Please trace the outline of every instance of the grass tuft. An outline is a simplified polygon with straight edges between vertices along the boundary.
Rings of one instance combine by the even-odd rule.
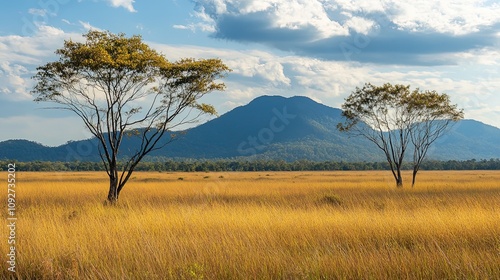
[[[343,203],[342,199],[337,195],[333,194],[329,194],[331,195],[325,195],[320,201],[321,203],[336,207],[339,206],[341,206]]]

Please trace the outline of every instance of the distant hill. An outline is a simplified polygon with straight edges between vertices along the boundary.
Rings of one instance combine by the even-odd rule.
[[[440,160],[445,160],[454,159],[458,160],[477,159],[483,159],[500,158],[500,129],[474,120],[462,120],[454,125],[447,134],[437,140],[431,148],[428,154],[429,158]]]
[[[341,110],[322,105],[306,97],[299,96],[288,98],[277,96],[262,96],[219,117],[199,126],[180,133],[176,133],[178,139],[165,147],[151,154],[152,157],[207,159],[239,158],[244,159],[282,159],[288,161],[304,159],[316,161],[384,161],[382,154],[372,143],[361,137],[351,137],[347,134],[339,132],[336,128],[337,123],[341,122]],[[436,142],[429,152],[428,159],[455,160],[500,158],[500,129],[472,120],[464,120],[454,125],[450,132]],[[97,140],[74,141],[58,147],[48,147],[25,140],[11,140],[0,143],[0,159],[14,159],[20,161],[62,161],[85,160],[98,161]],[[136,140],[128,139],[123,142],[122,150],[124,154],[133,149]]]

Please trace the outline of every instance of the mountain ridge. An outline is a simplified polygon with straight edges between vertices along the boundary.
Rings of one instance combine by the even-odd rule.
[[[217,118],[183,132],[175,132],[178,138],[163,149],[151,153],[148,158],[207,159],[279,159],[290,161],[305,159],[316,161],[385,161],[382,152],[372,143],[361,137],[353,137],[348,134],[339,132],[336,128],[337,123],[342,121],[341,110],[324,105],[304,96],[285,97],[276,95],[272,96],[260,96],[246,105],[237,107]],[[453,126],[448,133],[436,141],[429,151],[427,158],[442,160],[460,160],[500,158],[500,129],[474,120],[462,120]],[[28,140],[9,140],[0,142],[0,159],[9,159],[21,161],[98,161],[97,140],[92,139],[72,141],[56,147],[50,147]],[[135,139],[125,139],[121,151],[126,156],[128,151],[133,149]]]

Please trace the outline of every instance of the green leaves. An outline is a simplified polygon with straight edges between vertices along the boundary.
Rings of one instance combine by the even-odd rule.
[[[63,49],[56,50],[56,53],[60,55],[62,60],[73,67],[91,70],[95,71],[103,68],[108,69],[144,72],[153,67],[163,67],[169,63],[164,57],[143,43],[140,36],[134,36],[130,38],[126,38],[124,34],[120,34],[116,35],[109,32],[91,31],[84,35],[87,39],[86,43],[76,43],[72,41],[66,41]]]
[[[200,111],[207,114],[213,115],[217,115],[217,112],[215,108],[211,105],[202,103],[203,104],[196,104],[195,107]]]
[[[161,69],[161,73],[166,79],[165,86],[169,88],[177,88],[185,86],[188,86],[191,91],[205,92],[217,90],[224,90],[226,86],[222,83],[216,83],[215,80],[225,77],[225,74],[231,70],[218,59],[204,59],[196,60],[192,58],[188,58],[172,63]]]
[[[456,105],[451,104],[450,97],[446,94],[440,94],[435,91],[425,91],[421,92],[417,89],[406,97],[405,103],[408,107],[408,110],[419,114],[427,115],[427,117],[431,117],[434,119],[449,119],[453,121],[457,121],[464,118],[464,114],[462,109],[458,109]]]

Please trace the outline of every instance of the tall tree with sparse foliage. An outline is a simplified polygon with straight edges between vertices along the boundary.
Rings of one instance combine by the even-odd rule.
[[[413,174],[412,187],[415,183],[416,176],[422,162],[426,155],[430,145],[443,135],[450,124],[463,118],[463,111],[458,109],[456,105],[452,105],[448,95],[438,93],[434,91],[421,91],[417,89],[410,91],[410,86],[385,84],[379,87],[368,83],[361,88],[357,87],[355,91],[347,98],[342,106],[345,121],[336,126],[341,131],[348,131],[358,136],[363,136],[376,145],[384,154],[396,182],[397,187],[403,187],[402,168],[405,155],[409,149],[413,148]]]
[[[413,149],[413,160],[412,183],[412,188],[415,184],[416,180],[416,176],[420,168],[422,162],[426,156],[430,146],[448,130],[452,124],[459,120],[463,119],[464,115],[463,110],[457,108],[457,105],[452,105],[448,95],[444,94],[440,94],[435,91],[425,91],[421,92],[417,89],[407,96],[406,103],[414,118],[410,127],[410,137]]]
[[[200,103],[200,98],[213,91],[224,90],[225,85],[217,80],[224,77],[230,69],[219,59],[184,59],[174,62],[168,61],[165,56],[152,49],[138,36],[127,37],[123,34],[113,34],[109,32],[90,31],[84,35],[85,43],[65,41],[64,47],[55,51],[60,60],[38,67],[35,77],[36,84],[32,92],[37,102],[44,101],[56,103],[55,108],[68,110],[79,116],[87,128],[99,142],[98,149],[110,182],[107,201],[113,204],[117,202],[120,193],[141,160],[152,151],[162,148],[173,139],[170,131],[173,127],[195,121],[203,114],[216,115],[214,106]],[[131,156],[122,158],[120,148],[124,138],[138,137],[139,143],[132,152]]]

